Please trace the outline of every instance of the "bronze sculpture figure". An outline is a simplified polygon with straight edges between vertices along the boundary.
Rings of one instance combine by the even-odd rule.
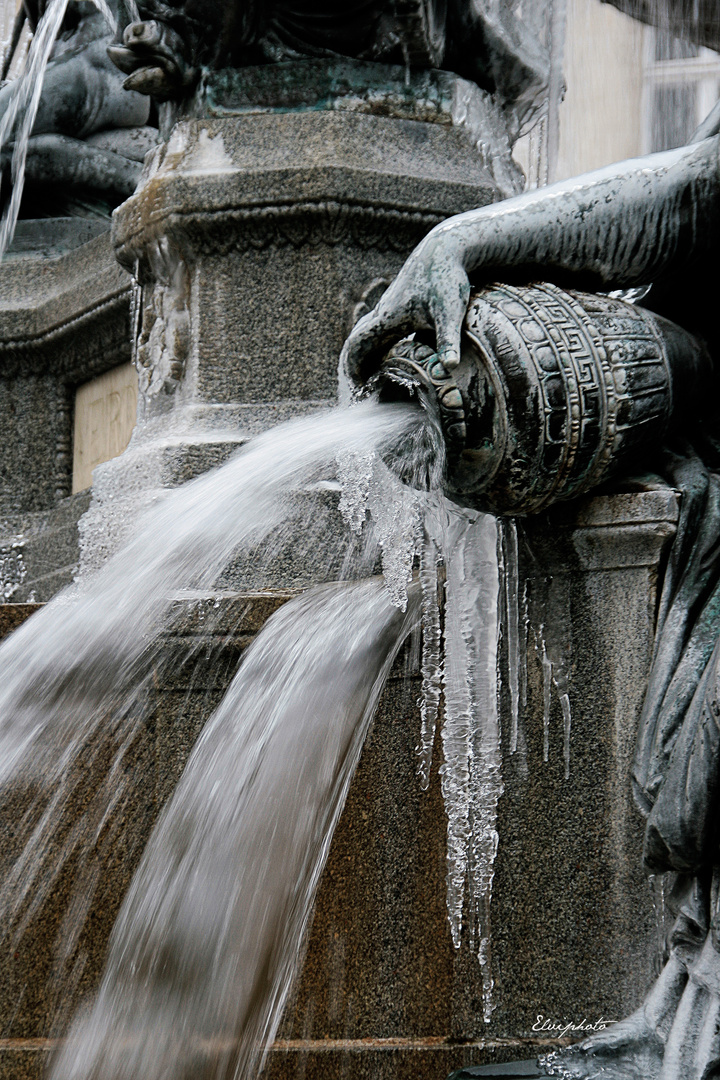
[[[140,95],[124,91],[122,78],[106,54],[114,35],[104,16],[92,4],[71,0],[46,71],[38,110],[28,148],[25,176],[28,188],[25,215],[69,214],[106,213],[133,191],[139,179],[143,157],[156,140],[156,130],[151,123],[152,104]],[[23,10],[30,25],[34,29],[46,5],[28,0]],[[14,82],[6,82],[0,89],[0,116],[5,110],[15,91]],[[123,0],[111,0],[110,8],[121,28],[127,18]]]
[[[714,432],[717,425],[715,397],[697,404],[692,431],[669,447],[654,465],[684,494],[680,526],[663,587],[654,660],[641,719],[633,779],[636,800],[647,819],[644,859],[649,872],[676,872],[672,906],[678,917],[669,939],[667,963],[641,1008],[629,1019],[543,1062],[548,1075],[583,1078],[602,1076],[648,1080],[707,1080],[720,1071],[720,860],[716,822],[720,788],[720,532],[720,477]],[[433,332],[441,364],[451,373],[460,362],[461,331],[472,283],[549,281],[566,287],[606,290],[652,285],[643,303],[705,339],[713,356],[718,356],[714,264],[720,226],[720,137],[714,135],[689,146],[617,165],[454,218],[433,229],[417,248],[375,309],[356,326],[344,348],[343,368],[350,381],[361,384],[375,371],[388,344],[410,331]]]
[[[422,68],[443,67],[499,95],[507,109],[516,132],[530,117],[548,76],[547,54],[537,36],[538,13],[545,7],[541,4],[521,18],[512,12],[513,5],[481,6],[469,0],[353,0],[340,8],[331,0],[273,0],[269,3],[241,0],[219,5],[209,0],[140,0],[139,9],[144,21],[127,27],[122,45],[110,49],[114,61],[129,75],[126,86],[164,100],[181,98],[190,91],[202,68],[241,67],[313,57],[346,57]]]

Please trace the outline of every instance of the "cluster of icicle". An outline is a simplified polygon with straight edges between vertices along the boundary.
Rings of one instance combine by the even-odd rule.
[[[402,484],[378,456],[343,455],[339,465],[343,494],[340,507],[349,526],[359,532],[368,514],[381,550],[385,583],[395,603],[403,608],[414,564],[419,566],[423,619],[421,726],[418,750],[421,788],[428,788],[439,710],[443,702],[441,782],[447,817],[447,909],[453,943],[460,948],[466,892],[469,898],[467,929],[483,970],[484,1012],[487,1023],[493,1011],[489,913],[498,840],[497,808],[502,789],[497,674],[499,631],[499,595],[498,524],[493,516],[460,510],[435,490],[421,491]],[[443,572],[445,597],[442,629],[439,596]]]
[[[494,1006],[491,955],[490,907],[498,842],[497,819],[499,799],[503,792],[499,692],[500,688],[499,653],[501,633],[505,633],[507,690],[510,704],[510,753],[527,752],[519,721],[527,698],[527,651],[531,637],[543,674],[543,757],[548,760],[552,687],[556,688],[563,716],[565,776],[569,777],[571,718],[564,658],[547,644],[544,621],[531,625],[527,583],[520,593],[518,535],[515,522],[457,507],[440,493],[439,483],[431,481],[426,491],[401,483],[376,454],[343,454],[338,462],[342,493],[340,508],[349,527],[360,534],[367,520],[381,550],[384,581],[395,604],[404,609],[414,567],[421,585],[423,622],[421,716],[418,771],[422,790],[429,786],[436,731],[442,703],[441,737],[444,760],[439,770],[447,820],[447,912],[453,943],[459,949],[465,924],[470,945],[477,953],[482,970],[484,1020],[489,1023]],[[538,608],[547,614],[547,597],[539,597]]]

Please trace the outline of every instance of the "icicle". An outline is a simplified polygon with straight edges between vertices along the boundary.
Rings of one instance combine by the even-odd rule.
[[[530,627],[528,597],[528,581],[524,580],[522,590],[519,600],[518,619],[519,623],[518,642],[519,646],[518,667],[518,694],[519,698],[518,717],[517,766],[519,776],[526,779],[528,775],[527,752],[527,743],[523,719],[527,706],[528,676],[527,667]]]
[[[564,774],[566,779],[570,778],[572,713],[569,691],[572,651],[572,626],[570,614],[570,582],[567,575],[559,575],[535,582],[538,587],[528,598],[527,583],[523,601],[526,624],[534,639],[535,653],[541,666],[543,681],[543,761],[549,761],[550,715],[553,686],[556,692],[563,720],[563,748]]]
[[[437,573],[438,557],[437,546],[432,538],[425,534],[420,559],[420,581],[422,592],[422,616],[423,634],[421,668],[422,678],[422,692],[419,704],[421,713],[420,743],[417,750],[419,758],[418,771],[421,790],[428,790],[441,688],[441,636]]]
[[[0,259],[4,256],[13,238],[22,200],[28,146],[40,103],[46,69],[66,12],[68,0],[51,0],[41,16],[32,39],[22,75],[15,82],[12,96],[0,123],[0,148],[7,147],[10,141],[14,142],[11,163],[12,193],[0,218]],[[117,26],[114,14],[105,0],[91,0],[104,17],[114,34]]]
[[[382,555],[384,579],[394,603],[404,608],[415,556],[419,554],[423,620],[421,723],[418,770],[422,789],[428,788],[441,689],[445,699],[441,734],[444,761],[439,771],[447,818],[447,865],[446,898],[449,925],[454,946],[461,947],[464,900],[468,897],[468,928],[472,947],[476,947],[482,970],[485,1020],[491,1020],[493,989],[490,928],[490,904],[498,844],[497,805],[502,792],[498,682],[499,603],[501,552],[499,528],[495,518],[459,509],[436,492],[421,492],[402,482],[379,459],[342,456],[338,463],[342,492],[340,507],[347,523],[360,531],[368,509]],[[515,625],[511,635],[513,713],[517,729],[520,660],[516,533],[512,525],[508,542],[509,582],[507,606]],[[446,568],[444,636],[441,640],[437,566],[441,556]]]
[[[498,670],[500,563],[499,529],[495,518],[483,514],[478,520],[466,539],[465,567],[468,602],[466,611],[471,637],[473,658],[470,673],[474,706],[473,749],[471,761],[471,830],[472,844],[469,877],[471,907],[478,940],[478,958],[482,969],[484,1021],[489,1024],[493,1008],[492,996],[493,986],[491,959],[490,907],[499,837],[497,830],[497,805],[503,790],[501,771],[500,721],[498,703]]]
[[[543,761],[548,763],[549,757],[549,731],[552,681],[552,664],[547,654],[546,645],[543,634],[545,626],[541,625],[539,630],[541,663],[543,676]]]
[[[385,583],[393,602],[404,612],[407,604],[407,585],[411,579],[413,564],[422,532],[419,494],[401,482],[385,465],[380,458],[376,458],[373,469],[368,500],[368,507],[375,526],[375,535],[382,552],[382,566]]]
[[[440,769],[442,792],[447,818],[447,874],[446,891],[448,918],[454,947],[459,949],[461,942],[462,914],[471,838],[470,825],[470,773],[472,749],[473,705],[470,693],[470,671],[472,659],[464,614],[467,597],[462,536],[469,524],[465,521],[455,521],[456,542],[445,551],[446,565],[443,686],[444,690],[444,716],[442,730],[444,761]]]
[[[364,452],[345,450],[337,459],[338,480],[341,486],[341,494],[339,508],[344,520],[354,533],[360,534],[366,516],[375,460],[374,452]]]
[[[530,631],[529,609],[528,596],[528,582],[526,579],[523,584],[522,605],[522,661],[520,667],[520,708],[524,710],[527,705],[527,661]]]
[[[505,523],[503,531],[505,597],[506,603],[506,621],[505,632],[507,643],[508,665],[508,677],[511,711],[510,753],[517,753],[518,743],[520,656],[519,582],[517,526],[513,519]]]
[[[482,970],[485,1021],[491,1020],[493,984],[491,962],[490,905],[498,841],[497,806],[502,790],[497,675],[500,577],[497,522],[488,515],[469,516],[451,512],[445,555],[447,574],[445,620],[445,714],[442,734],[445,757],[443,768],[443,791],[448,819],[448,913],[454,944],[459,948],[465,883],[467,879],[469,900],[469,927],[471,943],[476,945]]]
[[[547,122],[546,139],[546,163],[547,177],[546,182],[551,183],[555,178],[558,164],[560,125],[559,111],[564,91],[563,63],[567,14],[567,0],[552,0],[550,11],[549,40],[550,48],[550,72],[548,86]]]
[[[45,71],[66,11],[68,0],[53,0],[42,14],[32,39],[22,75],[13,85],[13,94],[0,122],[0,147],[6,147],[12,138],[14,145],[11,163],[12,191],[11,196],[0,217],[0,259],[4,255],[12,239],[19,212],[23,189],[28,143],[39,107]]]
[[[571,708],[569,698],[567,692],[562,692],[558,695],[562,712],[564,732],[563,737],[564,773],[565,779],[569,779],[570,775],[570,751],[571,729]]]

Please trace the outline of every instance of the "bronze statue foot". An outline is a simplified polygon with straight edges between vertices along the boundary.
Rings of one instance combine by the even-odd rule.
[[[540,1065],[547,1075],[561,1077],[565,1080],[708,1080],[719,1075],[720,1065],[720,955],[713,946],[712,936],[708,935],[703,947],[690,963],[688,976],[688,956],[683,960],[673,953],[642,1007],[625,1020],[569,1048],[557,1051],[540,1059]]]
[[[642,1008],[625,1020],[569,1048],[554,1052],[540,1059],[540,1065],[548,1076],[562,1077],[566,1080],[645,1080],[658,1080],[663,1060],[664,1044],[659,1036],[648,1023]]]
[[[712,934],[708,934],[702,949],[692,965],[689,978],[674,1016],[672,1027],[667,1037],[659,1080],[709,1080],[720,1075],[720,954],[714,944]]]
[[[660,1080],[667,1040],[674,1023],[688,983],[687,965],[673,952],[641,1007],[624,1020],[592,1035],[574,1046],[554,1052],[541,1059],[541,1065],[548,1075],[562,1077],[566,1080],[594,1080],[601,1077],[605,1080]]]
[[[169,100],[179,95],[195,82],[198,72],[189,61],[185,44],[182,39],[171,27],[154,20],[132,23],[124,30],[122,46],[110,46],[107,51],[110,58],[117,67],[128,76],[124,84],[125,89],[153,96],[159,101]]]

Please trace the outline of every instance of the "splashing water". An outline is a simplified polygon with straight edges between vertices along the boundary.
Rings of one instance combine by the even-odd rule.
[[[13,84],[13,92],[9,103],[0,121],[0,151],[5,149],[10,141],[14,140],[11,167],[12,194],[0,218],[0,261],[4,256],[13,238],[21,205],[29,140],[31,136],[40,103],[45,73],[51,53],[65,16],[68,0],[50,0],[39,21],[31,41],[23,72]],[[106,0],[91,0],[106,20],[112,32],[116,32],[116,20]]]
[[[143,723],[142,701],[160,653],[159,641],[179,620],[177,596],[197,589],[206,594],[239,550],[256,551],[261,565],[263,543],[288,530],[299,544],[305,533],[287,513],[292,494],[331,462],[341,446],[351,446],[361,453],[378,446],[392,447],[418,421],[412,408],[369,405],[290,423],[256,439],[224,466],[176,490],[148,514],[127,546],[84,584],[61,595],[12,635],[0,650],[3,677],[0,692],[0,797],[13,797],[19,789],[34,794],[24,817],[14,828],[19,857],[0,887],[0,907],[9,923],[11,938],[18,939],[44,904],[67,864],[76,863],[74,886],[79,912],[88,912],[94,891],[93,880],[98,856],[110,852],[116,839],[107,823],[131,812],[133,793],[132,757]]]
[[[239,551],[262,566],[286,531],[297,544],[305,531],[288,515],[293,493],[317,482],[340,455],[345,483],[342,508],[356,530],[369,515],[370,548],[382,556],[387,583],[322,589],[286,606],[261,634],[194,751],[185,775],[151,838],[113,933],[106,976],[91,1017],[77,1023],[52,1075],[109,1078],[247,1074],[275,1031],[291,981],[316,886],[380,688],[397,649],[422,616],[424,621],[421,779],[427,783],[440,698],[444,692],[442,788],[448,814],[448,914],[453,940],[459,947],[466,899],[468,931],[482,968],[485,1020],[493,1009],[489,910],[497,845],[497,805],[502,789],[497,684],[500,572],[497,523],[490,516],[460,512],[433,490],[441,476],[441,442],[416,406],[367,403],[281,426],[253,441],[225,466],[171,493],[146,516],[125,548],[98,573],[54,601],[10,638],[0,651],[4,679],[0,702],[0,797],[26,792],[26,811],[16,830],[17,860],[0,888],[0,906],[15,941],[26,932],[70,866],[73,885],[61,959],[69,955],[91,913],[101,868],[124,838],[123,822],[132,816],[137,781],[131,766],[145,715],[142,706],[164,636],[175,624],[178,595],[210,591]],[[441,639],[438,594],[440,558],[447,572],[444,634]],[[419,581],[411,583],[415,556],[420,558]]]
[[[177,1077],[249,1075],[276,1028],[294,973],[315,890],[379,692],[398,648],[420,620],[422,588],[406,581],[401,599],[376,582],[320,588],[290,603],[275,616],[249,650],[238,674],[192,755],[183,778],[149,842],[113,933],[106,975],[91,1016],[77,1022],[53,1066],[54,1077]],[[156,671],[161,638],[177,624],[177,597],[208,592],[238,552],[255,553],[259,564],[275,550],[278,534],[289,531],[297,544],[305,534],[289,514],[295,492],[312,486],[344,448],[361,460],[392,458],[410,468],[420,412],[412,406],[368,403],[285,424],[254,440],[226,465],[172,492],[142,520],[130,542],[95,575],[59,597],[12,635],[0,650],[0,799],[26,810],[14,823],[15,862],[0,887],[0,912],[11,944],[27,932],[58,884],[72,880],[54,975],[68,979],[63,967],[91,915],[101,875],[119,848],[136,843],[123,827],[136,810],[133,759],[146,719],[142,698]],[[64,1021],[63,1000],[54,1006]]]

